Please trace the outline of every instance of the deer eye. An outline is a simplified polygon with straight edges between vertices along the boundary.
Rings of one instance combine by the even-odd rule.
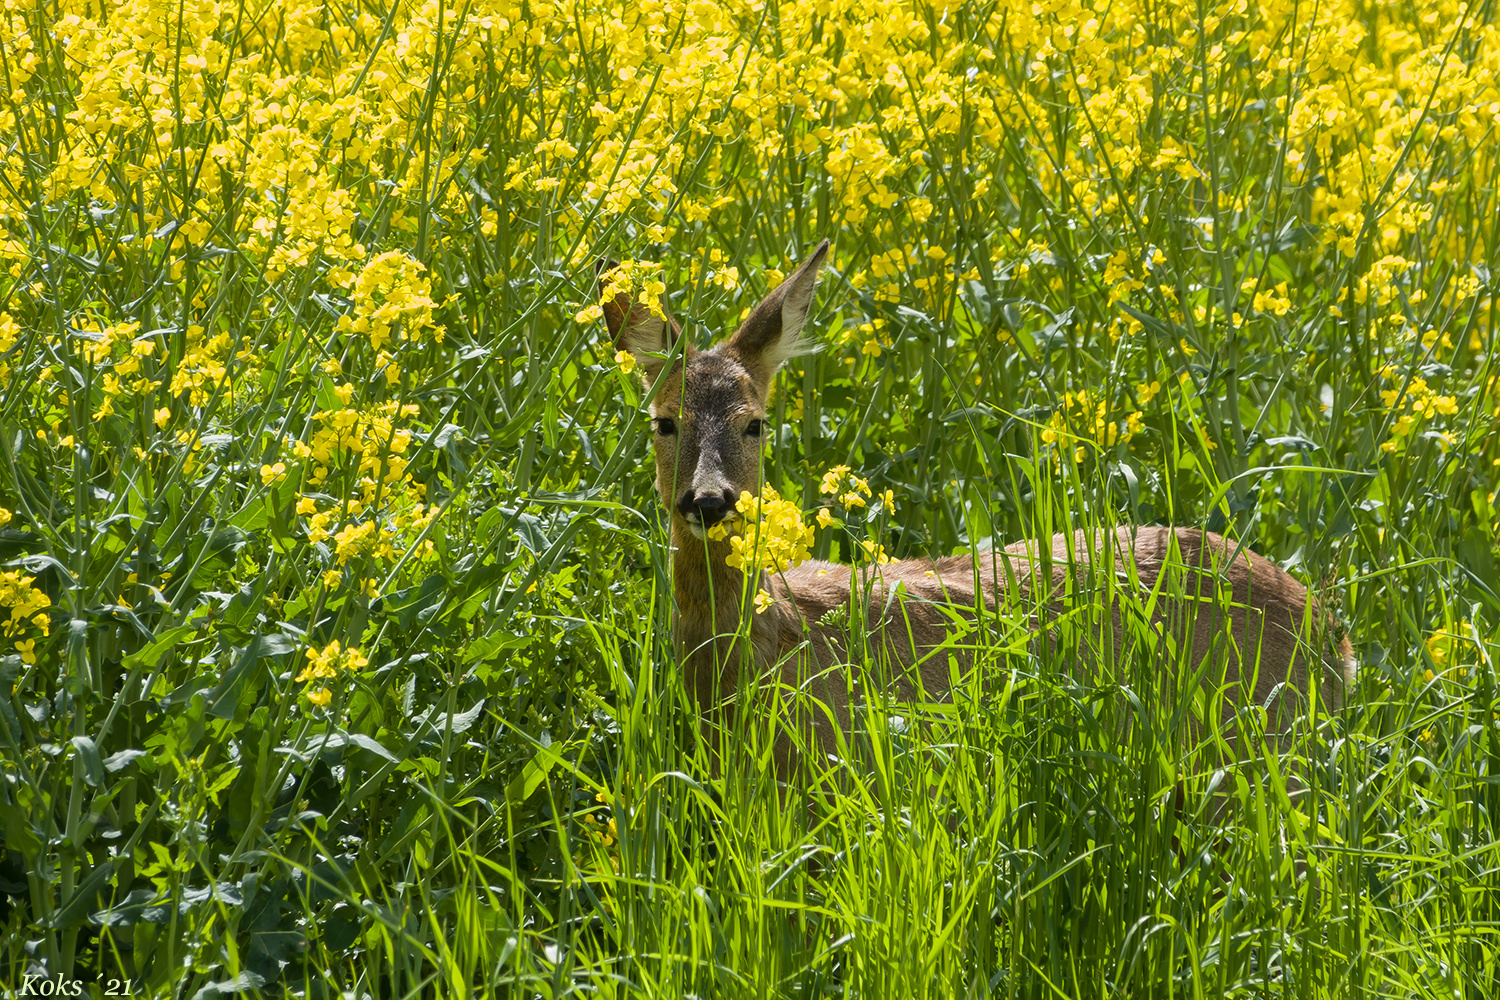
[[[745,430],[745,435],[753,437],[761,437],[764,430],[764,420],[757,418],[749,420]]]
[[[666,436],[674,435],[677,429],[675,419],[665,417],[653,419],[657,435]]]

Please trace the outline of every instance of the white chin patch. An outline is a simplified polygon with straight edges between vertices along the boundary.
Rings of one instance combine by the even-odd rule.
[[[688,520],[686,522],[690,530],[694,536],[700,539],[706,539],[706,529],[700,522]]]

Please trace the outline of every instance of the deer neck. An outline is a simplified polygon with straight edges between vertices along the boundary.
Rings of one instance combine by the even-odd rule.
[[[750,666],[759,667],[776,653],[777,625],[771,614],[753,614],[753,599],[758,590],[768,589],[764,573],[757,573],[755,579],[747,581],[745,573],[726,564],[731,550],[728,540],[704,540],[697,537],[683,523],[672,524],[674,593],[676,604],[676,633],[689,690],[703,705],[735,692],[741,670]],[[743,624],[749,618],[749,646],[742,643],[747,631]]]

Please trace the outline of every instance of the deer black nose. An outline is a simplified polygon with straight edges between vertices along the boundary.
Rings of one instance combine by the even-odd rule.
[[[697,519],[706,526],[719,522],[733,509],[731,502],[733,498],[731,491],[726,489],[719,493],[708,493],[698,494],[692,491],[686,491],[678,505],[679,510],[686,518],[697,514]]]

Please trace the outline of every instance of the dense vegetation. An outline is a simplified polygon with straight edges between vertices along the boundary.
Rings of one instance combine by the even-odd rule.
[[[0,7],[0,811],[0,989],[21,991],[28,975],[130,995],[607,996],[1493,996],[1500,976],[1500,579],[1497,575],[1500,36],[1492,0],[633,1],[17,0]],[[660,294],[700,346],[724,333],[824,235],[835,243],[809,332],[824,349],[790,363],[775,388],[765,481],[807,513],[820,558],[932,555],[1089,524],[1168,523],[1221,530],[1288,567],[1341,616],[1360,661],[1360,682],[1339,713],[1319,709],[1290,741],[1256,737],[1265,716],[1245,707],[1232,745],[1173,714],[1171,659],[1139,657],[1117,675],[1081,677],[1021,638],[983,654],[987,683],[958,713],[872,700],[870,760],[836,762],[838,794],[813,805],[717,765],[674,667],[668,578],[639,383],[598,322],[595,260],[624,259],[632,289]]]

